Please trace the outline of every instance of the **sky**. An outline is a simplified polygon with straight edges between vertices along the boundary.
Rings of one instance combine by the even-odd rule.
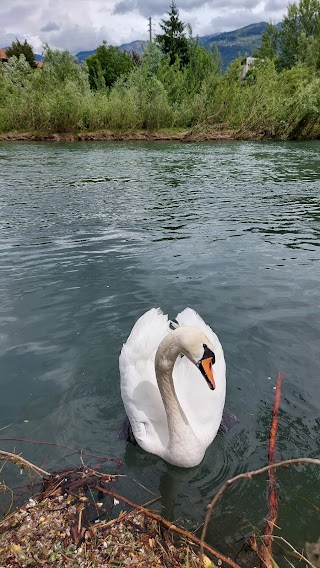
[[[148,40],[148,18],[152,17],[153,34],[160,32],[159,24],[168,11],[172,0],[0,0],[0,47],[7,47],[16,37],[21,41],[27,39],[36,53],[42,53],[42,44],[47,43],[54,49],[66,49],[75,54],[81,51],[95,49],[105,39],[109,45],[118,45],[136,40]],[[287,11],[288,0],[176,0],[180,18],[185,23],[191,24],[194,36],[201,36],[236,29],[254,23],[263,21],[277,23]]]

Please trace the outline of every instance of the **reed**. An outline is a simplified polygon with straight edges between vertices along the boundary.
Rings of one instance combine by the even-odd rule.
[[[274,62],[270,60],[260,61],[245,78],[241,78],[239,59],[233,62],[225,74],[221,74],[218,62],[212,55],[204,57],[201,51],[196,51],[187,68],[180,69],[179,65],[169,65],[165,57],[156,62],[149,56],[144,58],[142,64],[117,80],[111,89],[103,87],[91,91],[86,66],[79,66],[71,54],[58,55],[50,50],[42,69],[31,70],[23,56],[0,66],[0,132],[69,133],[95,131],[106,129],[126,131],[141,129],[148,131],[176,128],[184,129],[201,125],[204,132],[220,127],[236,130],[238,138],[313,139],[320,136],[320,78],[314,69],[301,63],[290,69],[276,70]]]

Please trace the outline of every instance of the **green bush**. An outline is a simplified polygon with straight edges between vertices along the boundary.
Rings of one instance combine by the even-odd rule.
[[[95,90],[90,89],[88,67],[77,63],[76,59],[67,52],[57,52],[45,46],[45,58],[43,68],[32,70],[23,56],[10,58],[8,62],[0,65],[0,132],[16,131],[31,131],[45,133],[64,133],[105,129],[130,130],[143,128],[150,130],[173,127],[210,129],[220,127],[236,129],[240,136],[252,132],[257,135],[282,139],[319,137],[320,125],[320,79],[317,67],[301,61],[289,69],[278,70],[275,58],[260,60],[245,78],[241,76],[240,60],[236,60],[230,65],[225,74],[221,75],[218,54],[206,52],[193,41],[189,51],[189,65],[182,67],[178,59],[172,64],[167,56],[163,56],[155,46],[149,46],[142,58],[141,66],[136,66],[116,80],[111,89],[104,85]]]

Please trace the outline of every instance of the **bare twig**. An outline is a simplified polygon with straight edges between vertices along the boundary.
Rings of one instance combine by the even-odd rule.
[[[171,530],[187,539],[195,544],[200,547],[200,545],[208,552],[233,568],[240,568],[238,564],[228,557],[219,552],[203,542],[192,534],[187,531],[172,524],[168,521],[164,519],[160,516],[145,508],[116,493],[97,486],[96,489],[115,498],[124,502],[138,511],[162,524],[164,526],[169,530]]]
[[[275,469],[270,469],[268,472],[268,499],[269,507],[266,519],[262,546],[259,548],[258,555],[263,566],[270,568],[274,568],[274,564],[272,558],[272,538],[273,530],[277,520],[278,504],[276,489],[276,474]],[[276,440],[278,428],[278,422],[281,397],[281,388],[284,375],[280,372],[277,377],[276,390],[272,414],[272,418],[269,441],[268,458],[268,462],[270,465],[275,463],[275,456]]]
[[[294,554],[296,554],[299,561],[303,560],[305,562],[310,566],[313,568],[316,568],[305,556],[294,548],[287,540],[280,536],[274,535],[273,534],[270,538],[279,540],[284,543],[291,549]],[[263,538],[269,535],[262,535]]]
[[[200,541],[201,542],[200,553],[200,557],[202,557],[205,546],[204,540],[206,535],[207,529],[211,518],[212,512],[217,502],[228,488],[241,479],[250,479],[255,476],[269,471],[269,470],[291,465],[312,464],[320,466],[320,459],[312,458],[295,458],[281,461],[274,464],[270,464],[261,468],[247,472],[242,473],[228,480],[220,489],[216,494],[208,506]]]
[[[155,495],[155,493],[150,490],[145,486],[136,480],[137,479],[132,478],[131,480],[131,478],[127,476],[127,478],[128,480],[133,482],[140,486],[143,489],[152,495]]]
[[[0,442],[5,441],[18,441],[35,444],[41,445],[58,447],[67,449],[71,451],[76,454],[80,454],[92,457],[98,458],[116,463],[119,465],[123,465],[123,460],[117,458],[113,458],[99,454],[89,452],[84,450],[80,450],[67,445],[53,442],[49,442],[30,439],[21,438],[15,437],[0,437]]]
[[[11,426],[12,424],[13,423],[3,426],[5,427],[0,428],[0,432],[1,431]]]
[[[131,511],[126,511],[122,513],[117,517],[108,521],[103,520],[101,521],[95,522],[95,528],[98,529],[104,529],[121,521],[129,515]],[[160,496],[158,496],[153,499],[146,502],[141,506],[146,507],[160,499]]]
[[[1,450],[0,451],[0,460],[3,459],[11,461],[23,467],[27,467],[42,477],[45,476],[50,476],[51,474],[28,461],[23,458],[19,455]]]

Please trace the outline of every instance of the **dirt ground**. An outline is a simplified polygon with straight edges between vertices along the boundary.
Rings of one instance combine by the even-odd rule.
[[[263,135],[253,132],[243,132],[232,130],[223,129],[218,127],[214,129],[203,129],[200,127],[195,127],[194,129],[177,131],[146,131],[142,130],[123,132],[110,131],[108,130],[93,132],[65,133],[61,133],[45,134],[47,133],[13,132],[0,134],[0,141],[54,141],[58,142],[91,141],[174,141],[189,142],[212,141],[229,141],[239,139],[261,139]]]

